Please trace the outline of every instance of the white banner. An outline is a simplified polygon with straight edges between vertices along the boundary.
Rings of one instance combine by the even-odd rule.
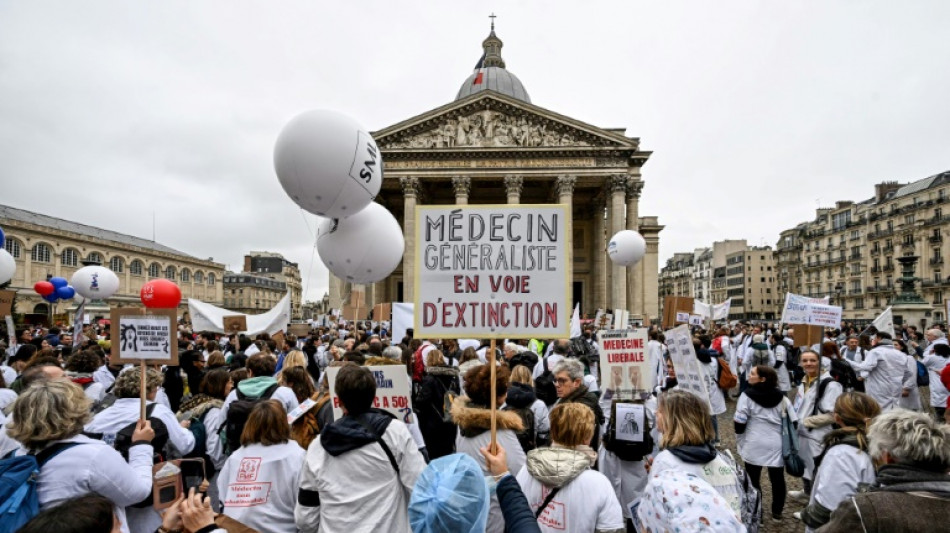
[[[702,326],[703,324],[703,316],[699,315],[690,315],[689,324],[689,325],[694,326]]]
[[[390,412],[400,420],[408,424],[412,423],[412,408],[409,378],[404,365],[388,365],[386,366],[372,366],[364,367],[372,372],[376,381],[376,394],[372,407]],[[335,381],[341,367],[328,367],[326,370],[328,374],[328,381],[331,397],[334,420],[339,420],[343,415],[342,407],[335,390]]]
[[[192,323],[193,331],[198,332],[205,331],[221,333],[226,333],[223,327],[223,317],[241,315],[246,316],[246,320],[248,329],[244,333],[250,337],[262,333],[274,334],[280,331],[286,331],[291,321],[290,302],[290,293],[287,293],[278,303],[275,307],[262,314],[254,315],[239,313],[198,300],[192,298],[188,300],[189,313]]]
[[[647,331],[644,327],[639,329],[604,330],[598,331],[598,342],[600,349],[600,357],[602,388],[631,397],[634,391],[644,391],[649,392],[653,382],[652,370],[646,349],[647,341]]]
[[[694,393],[708,403],[709,399],[705,377],[695,353],[691,335],[687,325],[681,325],[665,332],[666,341],[676,374],[678,388]]]
[[[884,311],[874,320],[872,324],[878,331],[882,331],[891,334],[892,338],[896,337],[894,328],[892,308],[890,306]]]
[[[119,323],[120,336],[119,343],[119,353],[121,359],[171,360],[171,342],[177,342],[172,322],[169,317],[143,315],[145,316],[121,316]]]
[[[705,303],[698,300],[694,300],[693,314],[698,315],[702,317],[712,317],[714,312],[714,307],[710,304]]]
[[[809,298],[799,295],[791,293],[786,293],[786,299],[783,309],[781,322],[785,324],[800,324],[823,325],[825,324],[813,324],[807,321],[810,313],[811,306],[816,305],[828,306],[830,299],[829,297],[817,298]],[[839,310],[839,323],[831,327],[838,327],[840,324],[840,307]],[[824,315],[820,311],[819,315]]]
[[[566,205],[446,205],[416,207],[415,296],[415,336],[419,338],[564,338],[570,335],[571,287],[571,213]]]
[[[728,298],[727,300],[719,304],[715,304],[713,307],[712,320],[727,320],[728,318],[731,307],[731,298]]]
[[[392,332],[391,337],[395,343],[399,343],[407,334],[408,329],[413,327],[414,303],[394,302],[392,308]]]

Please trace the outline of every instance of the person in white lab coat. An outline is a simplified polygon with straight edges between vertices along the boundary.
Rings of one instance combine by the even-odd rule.
[[[894,339],[894,347],[908,356],[906,362],[909,371],[905,375],[902,393],[899,403],[899,407],[910,410],[917,411],[921,411],[922,406],[919,388],[917,384],[918,362],[915,355],[911,355],[905,342],[901,339]]]
[[[819,354],[812,350],[804,350],[801,355],[801,365],[805,373],[801,383],[797,389],[794,400],[794,407],[798,415],[798,428],[800,447],[799,454],[806,466],[803,482],[803,491],[789,491],[789,499],[807,500],[811,490],[815,467],[814,459],[821,453],[824,438],[831,430],[834,422],[833,411],[836,400],[843,392],[841,385],[833,379],[827,371],[822,371]]]
[[[865,392],[875,399],[884,411],[897,407],[902,394],[903,385],[909,371],[906,361],[906,355],[894,347],[890,334],[885,332],[877,332],[874,347],[861,362],[845,359],[851,366],[865,381]]]
[[[424,460],[405,424],[385,412],[371,408],[376,392],[376,380],[366,367],[342,366],[336,378],[335,389],[345,415],[323,429],[307,450],[301,474],[295,516],[296,526],[301,533],[370,533],[376,531],[404,532],[409,531],[408,504],[413,486],[425,466]]]
[[[920,362],[927,368],[929,374],[930,404],[938,421],[943,421],[948,399],[948,391],[940,379],[940,373],[950,362],[950,348],[945,333],[939,329],[934,328],[926,332],[926,338],[930,343],[924,351]]]
[[[90,418],[90,402],[80,387],[63,379],[43,381],[40,385],[28,387],[14,404],[13,419],[7,426],[8,435],[24,446],[17,454],[45,452],[51,456],[38,473],[37,488],[40,510],[52,507],[68,499],[88,494],[97,494],[111,500],[123,533],[130,533],[125,507],[141,502],[152,493],[152,447],[150,443],[155,434],[148,422],[139,422],[133,434],[127,462],[116,450],[102,442],[82,435],[83,426]]]
[[[875,468],[868,451],[867,429],[870,421],[880,413],[880,408],[876,401],[868,395],[860,392],[846,392],[837,399],[834,408],[834,421],[840,428],[829,433],[825,438],[825,447],[820,457],[818,468],[808,506],[800,513],[795,513],[795,517],[801,519],[807,526],[806,533],[812,533],[829,521],[832,512],[842,502],[858,492],[859,485],[875,482]]]
[[[281,533],[297,533],[294,514],[297,498],[298,481],[306,452],[294,441],[290,439],[290,429],[287,423],[287,414],[278,400],[266,400],[255,405],[250,414],[241,436],[241,446],[226,461],[217,480],[217,486],[223,505],[223,513],[249,527],[262,531]]]
[[[780,521],[786,497],[786,489],[782,451],[781,426],[784,413],[797,424],[797,415],[794,408],[785,396],[778,388],[777,372],[770,366],[761,365],[750,368],[748,379],[750,386],[740,397],[737,403],[734,420],[738,443],[738,450],[743,459],[754,486],[759,489],[762,469],[767,468],[772,491],[772,502],[771,509],[773,521]]]

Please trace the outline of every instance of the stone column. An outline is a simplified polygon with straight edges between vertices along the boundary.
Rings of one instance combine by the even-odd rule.
[[[414,297],[415,247],[415,209],[420,190],[419,179],[414,177],[402,177],[400,181],[404,196],[404,218],[403,223],[405,247],[403,259],[403,295],[404,301],[413,301]]]
[[[523,188],[523,177],[516,175],[508,175],[504,177],[504,183],[506,188],[507,204],[520,204],[520,198]]]
[[[606,248],[607,244],[604,197],[599,195],[593,199],[592,214],[592,270],[593,308],[588,311],[594,312],[598,309],[606,309],[606,284],[605,261],[608,261]]]
[[[614,175],[608,179],[608,188],[610,192],[609,200],[611,207],[611,214],[609,222],[611,236],[625,228],[625,198],[627,186],[627,175]],[[626,284],[627,278],[626,268],[611,263],[611,286],[609,290],[611,309],[627,310],[627,297]]]
[[[638,316],[642,318],[649,318],[644,316],[643,299],[643,280],[642,267],[638,264],[627,269],[627,300],[631,316]],[[635,231],[639,231],[638,203],[643,188],[643,184],[638,175],[629,176],[626,193],[626,229]]]
[[[471,185],[471,178],[466,176],[455,176],[451,179],[455,194],[456,205],[467,205],[468,203]]]

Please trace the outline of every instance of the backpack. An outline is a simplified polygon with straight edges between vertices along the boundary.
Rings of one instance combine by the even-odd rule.
[[[256,404],[261,402],[270,398],[279,387],[279,383],[274,383],[266,389],[259,398],[249,398],[242,393],[238,387],[236,391],[237,399],[229,405],[228,411],[224,428],[225,447],[228,454],[233,453],[236,449],[240,447],[240,439],[250,413]]]
[[[917,372],[916,381],[918,387],[929,387],[930,383],[929,371],[923,363],[919,361],[916,361]]]
[[[37,489],[37,477],[44,464],[63,451],[80,444],[75,442],[65,442],[51,445],[37,454],[31,454],[6,458],[0,462],[0,529],[0,533],[13,533],[39,513],[39,503]]]
[[[311,442],[318,436],[322,429],[320,426],[318,416],[320,411],[323,407],[330,399],[330,394],[325,394],[317,400],[315,404],[296,420],[291,426],[291,438],[297,442],[304,450],[308,449]]]
[[[517,432],[517,437],[522,448],[525,453],[536,448],[537,448],[536,436],[535,417],[533,412],[530,407],[518,408],[506,405],[502,410],[515,412],[521,419],[523,423],[523,429]]]
[[[718,387],[723,390],[730,390],[738,385],[738,378],[731,370],[728,363],[721,357],[717,357],[718,367],[717,377]]]
[[[789,367],[796,367],[800,365],[801,349],[800,347],[795,347],[789,346],[784,342],[786,349],[786,362]]]
[[[583,356],[587,356],[589,357],[593,355],[593,349],[583,336],[579,336],[570,339],[569,348],[569,355],[572,357],[579,358]]]
[[[820,407],[820,403],[823,397],[825,391],[829,383],[836,380],[832,378],[824,378],[819,381],[818,386],[815,402],[812,411],[811,416],[815,416],[821,411]]]
[[[537,398],[542,400],[549,407],[555,403],[558,399],[554,382],[554,376],[548,365],[548,356],[542,359],[543,373],[534,379],[535,391]]]
[[[745,470],[737,463],[729,450],[722,451],[717,455],[734,470],[742,490],[740,506],[740,517],[742,522],[746,527],[748,533],[758,533],[762,515],[762,497],[760,491],[753,486],[751,478]]]
[[[607,428],[603,438],[604,448],[613,453],[620,459],[624,461],[641,461],[653,451],[653,442],[649,420],[646,411],[646,406],[641,402],[636,401],[614,400],[611,404],[611,410]],[[617,404],[629,404],[640,405],[643,409],[643,427],[638,427],[638,420],[617,420]],[[619,438],[618,429],[624,434],[634,435],[638,434],[643,438],[639,441],[635,441]]]
[[[752,361],[751,365],[754,366],[771,366],[769,363],[770,358],[768,349],[763,349],[755,348],[750,345],[753,350]]]
[[[192,451],[184,455],[185,458],[201,458],[204,462],[206,475],[207,479],[211,479],[214,475],[216,471],[213,461],[207,451],[207,445],[208,429],[204,422],[210,408],[204,411],[199,417],[192,416],[190,419],[189,431],[193,434],[195,441]]]
[[[859,383],[856,373],[847,361],[835,358],[831,360],[831,367],[829,371],[830,375],[835,381],[839,382],[846,391],[855,389]]]
[[[94,404],[91,409],[91,413],[94,415],[113,405],[117,399],[114,393],[115,382],[107,388],[103,397],[99,402]]]

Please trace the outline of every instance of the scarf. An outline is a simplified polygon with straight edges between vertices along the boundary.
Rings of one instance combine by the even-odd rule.
[[[744,393],[751,400],[765,408],[772,408],[778,406],[786,396],[777,388],[769,386],[764,383],[756,383],[747,389]]]

